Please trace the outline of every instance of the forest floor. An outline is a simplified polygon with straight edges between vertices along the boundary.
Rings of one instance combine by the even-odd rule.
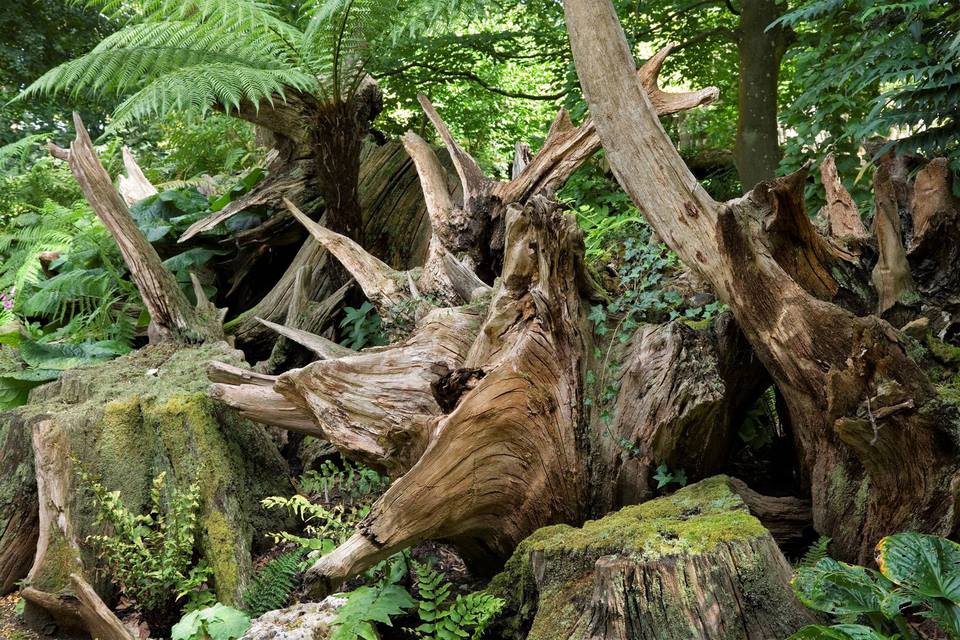
[[[18,595],[13,594],[0,598],[0,639],[7,640],[40,640],[41,636],[24,626],[20,617],[17,612],[17,605],[20,599]]]

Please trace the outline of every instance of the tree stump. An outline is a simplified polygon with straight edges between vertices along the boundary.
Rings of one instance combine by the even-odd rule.
[[[169,344],[152,346],[104,364],[65,372],[60,380],[35,391],[31,403],[18,411],[32,432],[39,500],[40,537],[27,581],[30,591],[28,614],[35,621],[47,620],[42,610],[52,611],[44,602],[74,603],[73,572],[85,579],[108,604],[114,596],[106,576],[97,570],[96,549],[85,542],[88,536],[102,533],[90,492],[78,478],[81,470],[98,477],[107,490],[117,490],[129,511],[142,514],[150,498],[151,480],[166,471],[168,487],[184,490],[195,481],[200,485],[197,548],[200,557],[213,569],[213,586],[220,602],[238,605],[252,569],[251,554],[262,533],[284,529],[286,517],[266,512],[259,502],[267,495],[290,495],[289,469],[264,429],[207,398],[205,368],[211,358],[240,363],[239,355],[222,342],[184,350]],[[59,627],[70,627],[69,606],[55,612]],[[77,628],[87,628],[83,620],[75,620]]]
[[[792,571],[767,530],[753,517],[726,477],[718,476],[687,487],[671,495],[626,508],[578,528],[560,525],[540,529],[520,544],[503,571],[491,583],[490,590],[507,601],[508,618],[501,637],[534,640],[764,640],[784,638],[814,618],[793,595],[788,583]]]
[[[37,494],[30,431],[19,412],[11,411],[0,414],[0,497],[0,595],[4,595],[14,590],[18,581],[27,575],[33,560],[39,529]]]

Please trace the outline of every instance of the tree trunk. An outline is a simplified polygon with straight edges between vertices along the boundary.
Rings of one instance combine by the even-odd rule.
[[[17,411],[0,413],[0,440],[2,444],[0,451],[0,594],[5,595],[15,589],[18,581],[26,576],[33,561],[39,529],[39,518],[33,456],[29,426]]]
[[[739,54],[739,76],[738,115],[735,148],[736,165],[744,191],[749,191],[760,183],[775,178],[780,159],[777,116],[778,82],[780,63],[786,49],[787,34],[783,28],[766,29],[782,14],[784,5],[775,0],[744,0],[741,4],[740,21],[737,34],[737,43]]]
[[[829,260],[844,260],[840,241],[817,235],[804,211],[802,202],[803,174],[760,185],[745,197],[725,203],[714,202],[696,182],[667,138],[643,89],[632,72],[633,60],[609,0],[566,0],[565,8],[576,66],[609,161],[617,177],[661,237],[684,262],[712,284],[719,298],[728,304],[757,355],[777,384],[787,407],[795,443],[811,495],[816,530],[833,538],[832,548],[843,558],[869,564],[875,543],[886,534],[911,528],[947,536],[955,530],[955,490],[958,457],[951,433],[958,425],[956,409],[940,395],[893,326],[876,316],[858,316],[832,301],[839,285]],[[879,264],[901,264],[899,234],[890,233],[890,216],[878,214]],[[909,301],[899,270],[879,276],[893,300]],[[956,243],[957,226],[947,225],[951,237],[940,237],[944,247]],[[927,310],[942,327],[940,308]],[[878,192],[878,209],[886,207]]]

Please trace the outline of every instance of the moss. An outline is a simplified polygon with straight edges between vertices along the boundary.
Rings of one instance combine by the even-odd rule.
[[[44,561],[30,580],[30,585],[39,590],[54,593],[58,592],[70,586],[69,574],[81,571],[83,566],[78,551],[58,529],[53,529],[51,533]]]
[[[935,359],[944,364],[955,366],[960,366],[960,348],[954,346],[946,343],[936,337],[929,332],[926,337],[926,346]]]
[[[66,372],[62,380],[41,391],[27,409],[31,415],[52,415],[67,434],[70,452],[110,490],[119,490],[126,508],[141,512],[149,500],[150,481],[158,474],[166,471],[172,487],[183,489],[195,481],[200,484],[199,547],[201,557],[213,568],[218,597],[225,603],[237,603],[251,569],[251,550],[256,533],[284,529],[285,516],[266,513],[259,502],[267,495],[290,495],[289,469],[263,428],[244,419],[207,397],[206,367],[212,359],[241,364],[238,353],[223,344],[176,350],[169,346],[150,347],[98,366]],[[81,488],[70,499],[77,540],[101,531],[95,523],[95,510],[88,493]],[[87,566],[94,566],[93,550],[82,548]]]
[[[724,543],[752,539],[769,534],[757,519],[750,515],[740,497],[732,491],[725,476],[717,476],[682,489],[669,496],[625,508],[577,528],[566,525],[555,525],[538,530],[520,544],[501,572],[491,582],[487,590],[506,600],[510,617],[504,624],[506,637],[522,637],[524,628],[533,622],[530,637],[542,638],[567,637],[576,619],[583,614],[591,587],[583,581],[591,576],[595,562],[601,557],[613,555],[635,559],[638,564],[655,561],[661,558],[705,554]],[[550,570],[535,580],[534,566],[547,566]],[[681,606],[664,602],[663,607]]]

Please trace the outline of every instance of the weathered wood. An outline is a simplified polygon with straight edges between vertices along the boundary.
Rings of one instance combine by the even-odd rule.
[[[858,207],[844,186],[837,171],[834,155],[829,153],[820,166],[821,179],[825,190],[826,202],[824,209],[824,214],[830,226],[830,232],[833,237],[840,239],[846,238],[860,240],[870,237],[860,216]]]
[[[137,163],[128,146],[123,146],[122,151],[123,163],[127,172],[126,176],[122,175],[118,176],[118,190],[127,205],[131,205],[139,201],[158,193],[157,189],[147,178]]]
[[[295,328],[271,322],[265,319],[257,318],[259,322],[281,335],[308,349],[320,359],[333,359],[343,357],[355,353],[352,349],[340,345],[324,337]]]
[[[808,540],[806,535],[808,528],[812,526],[812,512],[809,500],[790,496],[766,496],[755,491],[742,481],[731,477],[729,483],[731,487],[742,499],[750,511],[770,533],[779,547],[799,550]]]
[[[67,162],[87,200],[116,242],[150,315],[157,336],[162,339],[184,342],[195,342],[223,339],[223,329],[218,317],[210,317],[192,307],[171,273],[166,270],[156,252],[133,221],[123,200],[114,188],[109,176],[101,164],[79,114],[73,113],[76,136],[68,151],[49,142],[50,155]]]
[[[951,418],[937,402],[932,385],[890,326],[876,317],[857,317],[842,308],[815,298],[771,252],[763,224],[786,197],[800,201],[796,179],[786,178],[759,187],[743,198],[716,204],[690,174],[657,120],[656,113],[634,75],[631,53],[609,0],[566,0],[564,4],[577,70],[612,170],[655,230],[688,266],[710,282],[719,298],[728,304],[761,362],[771,374],[784,399],[804,473],[803,482],[810,488],[815,529],[833,538],[835,551],[843,558],[871,562],[875,541],[894,531],[917,529],[945,535],[954,530],[954,495],[951,488],[957,473],[957,458],[949,439]]]
[[[80,613],[92,637],[96,640],[136,640],[132,632],[125,627],[85,579],[77,573],[70,574],[70,580],[77,598],[81,604]]]
[[[294,404],[274,390],[261,384],[234,384],[214,383],[209,390],[210,396],[231,407],[246,418],[263,425],[279,427],[312,436],[322,436],[323,432],[309,412]]]
[[[874,231],[878,248],[879,258],[872,274],[873,284],[878,293],[878,301],[877,314],[882,315],[898,304],[909,304],[916,295],[903,241],[901,235],[897,199],[891,177],[886,166],[882,165],[877,168],[874,178],[874,187],[876,203],[876,211],[874,219]]]

